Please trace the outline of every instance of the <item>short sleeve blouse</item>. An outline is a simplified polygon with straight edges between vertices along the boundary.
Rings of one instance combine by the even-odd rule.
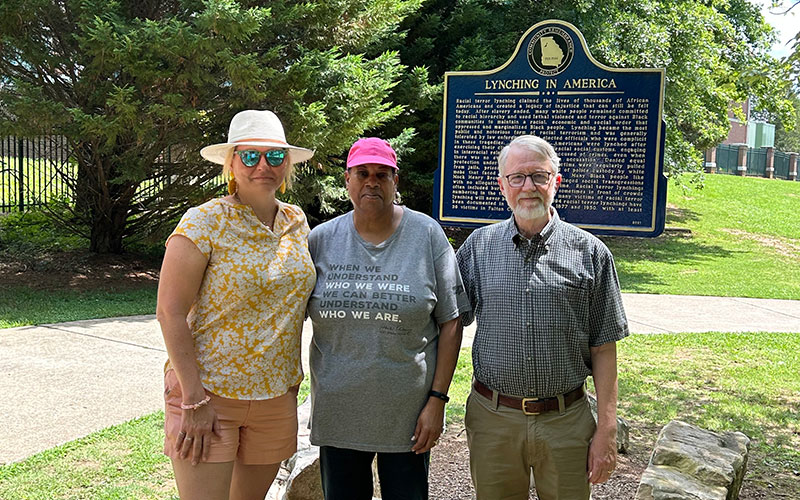
[[[299,207],[280,202],[273,230],[263,224],[249,206],[219,198],[188,210],[169,238],[180,235],[190,239],[209,260],[200,289],[187,318],[193,337],[202,382],[207,390],[227,398],[256,400],[277,397],[301,381],[303,376],[300,356],[302,328],[306,303],[315,283],[316,275],[307,244],[309,229],[304,213]]]

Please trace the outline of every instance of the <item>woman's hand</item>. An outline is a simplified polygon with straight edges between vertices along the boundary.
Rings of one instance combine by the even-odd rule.
[[[181,429],[176,439],[175,447],[181,459],[186,459],[191,456],[192,465],[196,465],[201,461],[207,461],[213,435],[221,437],[219,423],[216,413],[210,403],[194,409],[182,410]]]
[[[206,396],[199,373],[193,335],[187,322],[187,316],[198,293],[209,260],[187,236],[177,235],[169,240],[165,254],[160,275],[156,314],[161,327],[171,366],[174,370],[181,389],[182,398],[192,403],[198,402]],[[219,436],[219,425],[215,411],[210,404],[205,404],[194,410],[182,410],[181,429],[176,439],[175,446],[180,458],[185,459],[191,454],[193,466],[200,460],[207,460],[212,433]]]
[[[439,398],[429,397],[428,401],[421,412],[418,418],[416,427],[412,439],[415,443],[411,450],[417,454],[421,454],[429,451],[437,442],[442,433],[443,429],[444,414],[445,402]]]
[[[439,325],[439,340],[438,344],[436,368],[431,388],[441,393],[446,394],[453,376],[458,358],[462,335],[462,324],[458,317]],[[437,397],[429,397],[418,418],[416,427],[412,439],[415,443],[411,450],[418,454],[425,453],[435,446],[443,430],[445,401]]]

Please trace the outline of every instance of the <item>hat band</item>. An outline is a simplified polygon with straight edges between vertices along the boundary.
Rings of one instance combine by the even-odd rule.
[[[234,143],[255,142],[270,142],[277,143],[288,146],[289,144],[284,141],[276,139],[264,138],[249,138],[245,139],[240,139],[232,142]]]

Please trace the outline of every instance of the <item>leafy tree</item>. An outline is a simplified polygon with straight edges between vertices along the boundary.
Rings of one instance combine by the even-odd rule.
[[[794,95],[792,100],[795,110],[791,121],[786,124],[780,121],[776,122],[775,137],[775,148],[780,151],[789,152],[800,152],[800,97]]]
[[[159,230],[188,206],[208,198],[222,182],[213,182],[220,168],[199,158],[200,146],[225,140],[229,121],[236,112],[249,108],[273,109],[282,119],[290,142],[316,149],[315,159],[300,168],[294,199],[316,214],[334,210],[341,193],[338,156],[366,129],[378,127],[403,110],[385,99],[403,70],[396,53],[384,50],[385,42],[405,16],[419,7],[419,0],[272,1],[266,9],[257,2],[222,0],[5,0],[0,5],[0,114],[0,132],[24,135],[58,133],[68,138],[77,160],[75,228],[88,227],[92,252],[122,252],[125,238]]]
[[[793,51],[787,56],[783,62],[789,65],[790,76],[789,80],[791,87],[788,92],[788,99],[792,105],[792,109],[788,116],[777,116],[773,113],[758,110],[755,115],[760,119],[775,123],[775,148],[780,151],[800,151],[800,30],[791,42]],[[800,0],[789,2],[789,7],[784,7],[782,2],[773,0],[773,11],[787,16],[792,11],[800,6]]]
[[[612,67],[666,67],[666,86],[664,116],[667,126],[665,163],[667,173],[673,176],[688,171],[701,172],[701,151],[720,143],[728,134],[727,110],[730,102],[740,102],[750,95],[758,97],[762,107],[784,120],[791,114],[791,107],[784,97],[788,86],[787,67],[767,54],[773,34],[757,7],[744,0],[646,0],[635,2],[623,0],[504,0],[428,0],[421,9],[407,18],[400,27],[408,32],[402,45],[398,46],[402,63],[419,68],[394,89],[393,100],[406,106],[403,114],[381,130],[388,137],[412,128],[418,136],[412,142],[414,150],[405,157],[403,175],[412,204],[422,210],[429,210],[432,175],[437,166],[439,129],[442,107],[442,84],[445,71],[493,69],[503,64],[512,53],[522,34],[535,23],[548,19],[561,19],[573,24],[584,34],[593,57]]]
[[[794,72],[796,88],[800,90],[800,31],[798,31],[791,42],[793,51],[788,57],[787,62],[791,64]],[[798,0],[789,3],[791,4],[784,12],[785,15],[796,9],[800,11],[800,0]]]

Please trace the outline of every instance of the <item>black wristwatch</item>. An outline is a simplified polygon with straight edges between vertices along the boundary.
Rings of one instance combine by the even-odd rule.
[[[429,393],[429,397],[434,397],[438,398],[442,400],[446,403],[449,402],[450,398],[445,394],[441,392],[433,390],[432,389]]]

